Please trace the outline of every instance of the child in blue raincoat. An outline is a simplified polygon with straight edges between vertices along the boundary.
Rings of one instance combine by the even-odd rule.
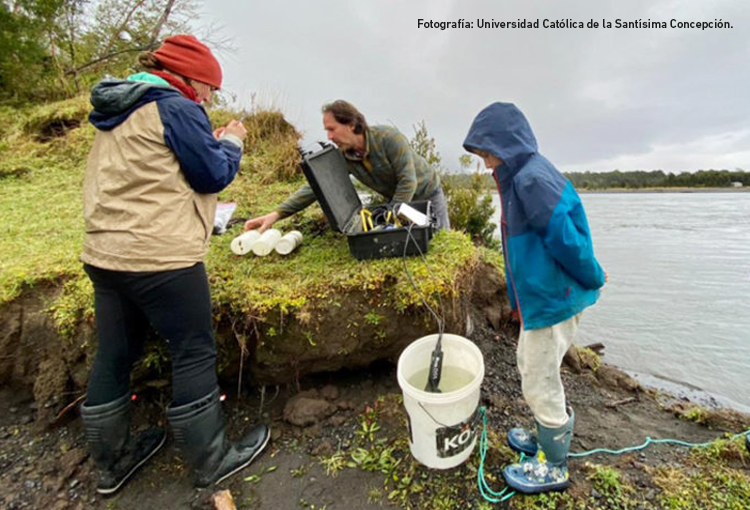
[[[534,493],[566,489],[569,483],[567,457],[574,424],[574,411],[567,406],[560,374],[560,366],[577,330],[582,311],[595,303],[606,280],[606,274],[595,258],[590,232],[582,203],[572,184],[538,151],[536,140],[529,124],[522,112],[514,104],[497,102],[483,109],[474,120],[464,143],[464,149],[483,158],[487,168],[492,169],[501,196],[502,214],[501,228],[507,287],[512,310],[520,319],[517,359],[524,397],[536,418],[536,434],[519,428],[508,432],[508,442],[512,448],[529,456],[528,460],[505,467],[503,474],[509,486],[524,493]]]

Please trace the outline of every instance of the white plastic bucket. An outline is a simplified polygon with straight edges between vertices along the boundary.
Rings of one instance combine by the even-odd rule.
[[[416,460],[428,467],[438,469],[452,468],[464,462],[472,453],[476,440],[477,427],[475,423],[480,395],[480,388],[484,375],[484,365],[482,353],[472,341],[458,335],[444,333],[442,340],[443,362],[443,376],[453,368],[468,372],[469,378],[467,383],[449,392],[437,393],[424,391],[426,380],[417,382],[414,377],[420,375],[429,367],[438,336],[434,334],[416,340],[404,350],[398,360],[397,373],[398,382],[403,392],[404,404],[408,414],[411,452]]]

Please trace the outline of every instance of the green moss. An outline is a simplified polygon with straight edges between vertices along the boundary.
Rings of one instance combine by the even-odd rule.
[[[662,508],[673,510],[704,509],[738,510],[750,508],[750,474],[746,468],[750,459],[744,445],[744,436],[732,439],[724,438],[715,440],[708,446],[691,449],[683,467],[664,466],[652,469],[651,474],[655,484],[662,490],[658,498]]]
[[[708,446],[694,448],[690,450],[690,455],[694,460],[703,464],[707,464],[713,462],[725,463],[735,461],[743,465],[750,461],[750,456],[745,446],[745,441],[744,436],[733,438],[721,438],[711,442]]]
[[[595,373],[601,366],[601,357],[595,352],[589,348],[577,346],[577,351],[579,355],[581,361],[581,365],[587,367]]]
[[[383,318],[382,316],[373,311],[371,311],[366,314],[365,313],[364,319],[366,323],[371,325],[376,326],[380,323]]]
[[[499,273],[504,275],[504,258],[500,250],[492,249],[482,246],[481,245],[478,249],[481,261],[493,265],[497,269]]]
[[[626,510],[637,506],[636,502],[631,499],[631,496],[636,493],[633,487],[626,483],[621,472],[612,466],[586,463],[585,467],[590,473],[587,478],[592,482],[593,489],[599,493],[601,502],[606,504],[606,508],[619,509]]]
[[[692,421],[698,423],[705,423],[708,418],[709,413],[706,409],[696,405],[689,408],[679,414],[680,418],[688,421]]]
[[[404,276],[404,263],[400,258],[369,261],[357,261],[350,255],[346,239],[341,235],[327,231],[318,235],[306,235],[302,245],[293,255],[284,257],[274,253],[266,257],[237,257],[228,249],[232,236],[226,235],[214,240],[207,260],[215,303],[235,311],[263,316],[278,308],[286,314],[303,312],[310,303],[324,300],[338,294],[350,291],[383,291],[383,304],[401,311],[421,304],[419,295]],[[431,305],[437,306],[437,293],[443,296],[457,295],[462,275],[477,262],[476,250],[465,235],[455,232],[441,232],[434,238],[426,263],[419,258],[411,257],[406,263],[415,280]]]
[[[516,510],[576,510],[582,507],[577,507],[575,502],[568,492],[563,493],[548,493],[531,496],[516,495],[510,501],[509,508]],[[583,506],[586,510],[597,507],[596,506]]]
[[[746,510],[750,504],[750,478],[745,471],[730,468],[717,464],[705,465],[699,470],[687,470],[668,467],[659,468],[653,477],[655,481],[663,491],[658,498],[662,508],[673,510],[713,509],[718,510]]]

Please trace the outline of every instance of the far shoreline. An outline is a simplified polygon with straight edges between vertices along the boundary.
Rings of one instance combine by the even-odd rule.
[[[625,193],[737,193],[750,192],[750,186],[745,187],[733,188],[720,187],[712,188],[677,187],[671,188],[619,188],[597,189],[576,189],[579,194],[602,194]]]

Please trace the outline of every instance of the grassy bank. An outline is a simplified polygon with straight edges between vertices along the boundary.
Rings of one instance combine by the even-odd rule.
[[[17,298],[23,290],[48,282],[64,282],[64,292],[52,306],[61,331],[70,333],[81,319],[90,320],[92,312],[91,289],[78,260],[84,233],[81,198],[82,178],[88,151],[96,131],[86,120],[90,107],[86,98],[80,98],[22,110],[0,109],[1,142],[0,150],[0,213],[4,219],[2,244],[0,251],[0,307]],[[229,249],[231,238],[242,230],[239,224],[225,235],[214,237],[207,262],[217,311],[262,316],[275,309],[287,313],[303,311],[310,302],[324,299],[334,292],[387,288],[387,305],[402,309],[419,304],[421,299],[408,282],[400,259],[358,262],[349,255],[345,237],[328,231],[321,209],[316,205],[292,219],[277,224],[284,230],[297,228],[306,236],[303,246],[291,256],[283,258],[275,254],[263,258],[234,256]],[[300,136],[279,112],[258,111],[247,116],[248,136],[240,173],[234,183],[220,194],[220,200],[237,202],[235,217],[249,217],[266,213],[305,181],[297,168],[297,143]],[[418,258],[409,259],[408,266],[422,286],[421,291],[434,300],[436,292],[447,296],[456,295],[459,274],[479,260],[479,253],[466,236],[458,232],[438,233],[431,247],[426,264]],[[213,111],[211,117],[215,125],[222,125],[239,112]]]

